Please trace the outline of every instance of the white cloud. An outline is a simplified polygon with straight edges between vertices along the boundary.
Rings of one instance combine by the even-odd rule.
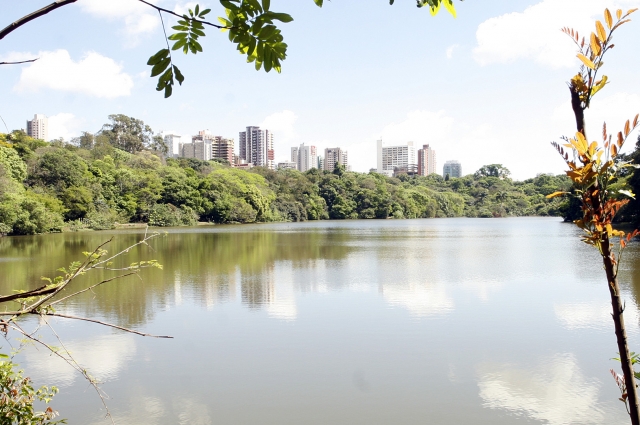
[[[554,68],[573,67],[577,62],[575,55],[575,44],[559,29],[566,27],[574,28],[582,34],[593,30],[593,19],[602,15],[605,6],[611,9],[623,8],[624,10],[637,2],[633,0],[617,0],[605,5],[601,0],[545,0],[526,9],[522,13],[514,12],[489,19],[479,25],[476,35],[478,45],[474,50],[474,56],[477,62],[483,65],[508,62],[518,59],[532,59],[542,65]]]
[[[119,20],[123,22],[124,26],[124,32],[127,37],[129,45],[134,45],[138,43],[140,35],[151,33],[160,26],[160,20],[155,10],[138,1],[124,0],[83,0],[77,4],[82,11],[96,17],[111,20]]]
[[[82,120],[77,118],[74,114],[68,113],[59,113],[48,118],[49,129],[48,130],[49,138],[52,139],[62,138],[68,141],[74,137],[79,136],[81,129]]]
[[[460,46],[458,44],[454,44],[454,45],[449,46],[446,51],[446,55],[447,59],[452,59],[454,50]]]
[[[101,55],[95,52],[89,52],[80,61],[74,61],[67,50],[58,50],[51,52],[41,52],[37,55],[40,59],[22,69],[20,79],[14,89],[20,92],[27,91],[37,91],[44,88],[60,91],[75,92],[97,97],[110,99],[129,95],[133,86],[133,79],[127,74],[122,72],[122,66],[110,58]]]
[[[197,2],[187,2],[183,4],[178,4],[174,7],[173,11],[178,14],[181,15],[187,14],[189,9],[194,9],[197,4],[200,4]],[[206,9],[206,6],[202,8]]]
[[[292,110],[282,110],[284,111],[274,113],[265,118],[259,125],[262,129],[267,129],[274,133],[274,149],[277,155],[276,162],[285,160],[290,161],[290,147],[296,145],[302,142],[294,141],[297,135],[294,127],[298,117]],[[315,145],[307,142],[306,145]]]
[[[274,137],[277,137],[279,141],[291,141],[296,135],[294,127],[298,117],[293,111],[286,110],[269,115],[259,126],[264,129],[268,129],[274,133]]]
[[[479,395],[483,399],[485,407],[504,410],[517,414],[524,414],[533,420],[552,425],[591,424],[603,423],[604,417],[603,411],[598,407],[598,384],[587,380],[581,372],[573,355],[565,354],[554,356],[544,361],[536,368],[527,367],[522,369],[507,365],[500,367],[485,367],[478,383],[480,391]]]

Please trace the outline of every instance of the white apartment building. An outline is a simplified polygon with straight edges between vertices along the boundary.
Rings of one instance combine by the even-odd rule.
[[[48,132],[48,119],[45,115],[41,114],[35,114],[33,120],[27,120],[27,134],[31,137],[36,139],[40,139],[45,141],[49,141]]]
[[[436,152],[431,148],[429,144],[427,144],[422,146],[424,148],[418,150],[417,154],[418,160],[418,175],[427,176],[431,174],[436,173]]]
[[[383,140],[377,140],[378,160],[378,173],[385,174],[391,176],[396,168],[409,169],[417,166],[416,156],[416,152],[411,141],[404,145],[388,146],[383,146]]]
[[[450,178],[453,177],[459,178],[462,177],[462,172],[461,163],[455,160],[446,161],[443,167],[443,177],[449,176]]]
[[[181,156],[181,152],[182,136],[170,133],[162,133],[163,140],[168,149],[167,157],[173,158]]]
[[[256,166],[261,166],[274,169],[274,160],[273,133],[266,129],[262,130],[257,126],[248,126],[245,131],[239,133],[239,158]]]
[[[348,152],[338,147],[336,148],[326,148],[324,152],[324,165],[323,169],[327,171],[333,171],[337,163],[343,166],[347,169],[349,168],[348,161]]]
[[[296,162],[298,171],[304,172],[309,170],[318,166],[317,151],[315,146],[305,146],[303,142],[299,147],[293,147],[291,151],[292,159],[291,157],[292,162]]]

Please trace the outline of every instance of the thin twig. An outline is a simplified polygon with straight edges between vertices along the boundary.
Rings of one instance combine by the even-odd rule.
[[[89,318],[86,318],[78,316],[74,316],[57,313],[42,313],[42,315],[48,316],[59,317],[78,320],[91,322],[99,324],[117,329],[128,332],[143,336],[158,338],[173,339],[173,336],[158,335],[148,334],[140,332],[130,329],[126,328],[116,325]]]
[[[0,62],[0,65],[8,65],[21,64],[34,62],[38,60],[40,58],[36,58],[34,59],[21,61],[7,62]]]
[[[96,287],[114,280],[132,275],[137,274],[137,272],[131,272],[125,274],[106,279],[98,283],[64,297],[50,303],[49,302],[49,306],[51,306],[61,302],[69,298],[73,297],[82,293],[93,289]]]

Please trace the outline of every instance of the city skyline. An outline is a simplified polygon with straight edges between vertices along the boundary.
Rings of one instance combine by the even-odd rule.
[[[575,128],[566,84],[579,65],[571,40],[558,30],[566,25],[583,32],[592,29],[594,19],[600,19],[605,5],[595,0],[517,0],[487,3],[459,2],[457,20],[445,13],[433,17],[410,2],[372,2],[366,9],[366,19],[350,22],[363,12],[357,3],[329,2],[320,10],[311,1],[295,2],[286,7],[295,20],[281,29],[291,49],[280,74],[256,72],[222,35],[211,31],[203,41],[204,54],[192,59],[179,54],[179,65],[186,79],[169,100],[156,92],[145,61],[157,49],[162,30],[158,18],[138,2],[84,0],[31,23],[4,39],[0,60],[40,59],[34,63],[0,68],[0,87],[8,98],[0,113],[9,130],[21,128],[35,110],[49,116],[50,137],[66,137],[99,130],[109,114],[122,113],[143,120],[155,129],[184,135],[204,124],[219,134],[236,138],[235,134],[249,123],[274,131],[275,162],[288,159],[290,147],[303,141],[321,151],[337,145],[349,151],[353,170],[365,172],[376,163],[375,142],[379,137],[393,144],[412,139],[417,146],[437,142],[439,158],[458,158],[469,171],[490,163],[501,163],[512,171],[515,179],[529,178],[540,172],[562,173],[564,164],[548,144],[563,135],[571,136]],[[633,81],[640,61],[632,43],[617,43],[606,64],[610,82],[587,115],[593,129],[605,122],[615,130],[640,110],[640,87]],[[34,2],[9,2],[2,8],[8,23],[32,11]],[[620,41],[640,38],[640,24],[626,25],[616,36]],[[184,10],[186,1],[158,0],[164,8]],[[630,0],[612,0],[607,7],[628,9],[638,3]],[[370,34],[371,42],[363,46],[356,42],[362,33]],[[219,4],[201,4],[212,7],[211,17],[223,14]],[[408,39],[435,40],[423,46],[404,42]],[[73,21],[62,38],[59,26]],[[134,16],[144,17],[145,26],[135,25]],[[339,23],[327,34],[325,22]],[[381,65],[380,51],[389,56]],[[395,28],[382,31],[391,21]]]

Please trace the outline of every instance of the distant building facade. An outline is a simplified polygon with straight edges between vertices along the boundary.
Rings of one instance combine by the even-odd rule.
[[[437,172],[436,161],[436,152],[431,148],[429,144],[425,144],[422,149],[417,150],[417,171],[418,175],[427,176]]]
[[[27,120],[26,124],[27,126],[27,134],[31,137],[36,139],[40,139],[45,141],[49,141],[48,132],[48,119],[45,115],[41,114],[35,114],[33,120]]]
[[[377,140],[378,166],[378,173],[392,176],[396,169],[413,170],[417,167],[416,156],[416,152],[413,145],[413,142],[409,142],[405,145],[388,146],[384,146],[382,140]]]
[[[337,163],[338,164],[344,166],[345,170],[349,168],[348,161],[348,152],[338,147],[336,148],[326,148],[324,152],[324,163],[323,169],[327,171],[333,171]]]
[[[172,134],[167,134],[163,133],[163,140],[168,149],[167,153],[167,157],[178,157],[182,156],[181,152],[182,138],[180,135]]]
[[[281,162],[277,164],[277,168],[280,169],[297,169],[297,163],[293,162]]]
[[[317,151],[315,146],[305,146],[303,142],[299,147],[293,147],[291,150],[291,162],[295,162],[297,165],[296,167],[298,171],[304,172],[309,170],[318,166]]]
[[[261,166],[274,169],[274,158],[273,133],[266,129],[264,131],[257,126],[248,126],[245,131],[239,133],[239,157],[243,160],[256,166]]]
[[[462,170],[460,162],[453,160],[449,160],[451,161],[446,161],[443,167],[443,177],[449,176],[450,178],[454,177],[458,178],[462,177]]]

